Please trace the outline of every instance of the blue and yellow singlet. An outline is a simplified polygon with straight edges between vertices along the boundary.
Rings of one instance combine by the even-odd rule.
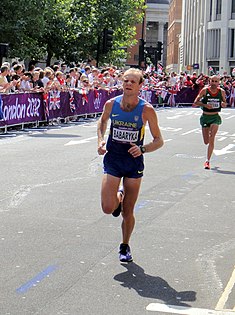
[[[131,146],[130,142],[138,145],[143,145],[144,138],[145,132],[145,126],[142,120],[142,115],[145,103],[145,100],[140,98],[138,103],[134,110],[130,112],[126,112],[121,109],[121,105],[122,95],[115,98],[110,116],[111,122],[110,128],[110,132],[107,143],[107,149],[109,153],[113,153],[119,155],[123,155],[127,154],[129,155],[128,151]]]

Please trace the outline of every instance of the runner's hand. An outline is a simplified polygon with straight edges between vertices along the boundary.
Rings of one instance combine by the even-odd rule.
[[[227,107],[227,103],[226,102],[222,102],[221,105],[222,109],[223,108]]]
[[[104,140],[102,141],[101,141],[98,147],[98,151],[97,149],[99,155],[104,155],[106,153],[106,149],[105,146],[106,142]]]
[[[140,148],[136,144],[132,143],[130,143],[132,147],[127,151],[135,158],[141,155],[142,155]]]

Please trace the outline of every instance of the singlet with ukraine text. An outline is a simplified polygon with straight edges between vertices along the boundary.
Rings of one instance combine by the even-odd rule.
[[[208,104],[212,105],[212,109],[209,109],[205,107],[202,107],[203,111],[206,112],[220,112],[221,110],[221,103],[223,100],[222,96],[221,89],[218,89],[216,93],[213,94],[209,89],[206,89],[206,94],[203,96],[202,101],[204,104]]]
[[[145,126],[142,120],[142,114],[145,104],[145,100],[140,98],[138,103],[134,110],[130,112],[126,112],[121,109],[121,105],[122,95],[115,98],[110,116],[111,122],[110,128],[110,132],[107,143],[107,148],[108,152],[120,155],[127,154],[129,155],[128,151],[131,146],[130,142],[139,146],[143,144],[144,137],[145,131]]]

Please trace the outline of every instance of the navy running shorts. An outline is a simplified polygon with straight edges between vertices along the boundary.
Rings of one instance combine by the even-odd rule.
[[[139,156],[140,157],[135,158],[130,155],[115,155],[108,152],[104,155],[103,166],[104,174],[109,174],[116,177],[123,178],[121,177],[134,178],[139,178],[143,176],[144,166],[144,160],[143,155]]]

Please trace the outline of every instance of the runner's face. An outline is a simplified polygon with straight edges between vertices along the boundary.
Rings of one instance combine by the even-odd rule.
[[[214,77],[212,77],[210,81],[210,84],[212,88],[217,88],[218,87],[220,82],[218,78]]]
[[[139,84],[140,79],[138,75],[130,74],[128,74],[123,77],[123,87],[124,93],[130,95],[139,94],[139,90],[141,86],[140,82]]]

